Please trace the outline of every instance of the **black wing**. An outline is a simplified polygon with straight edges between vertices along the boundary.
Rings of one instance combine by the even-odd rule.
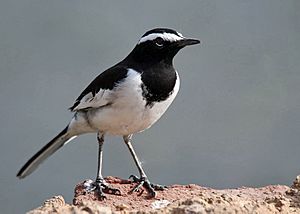
[[[76,111],[88,108],[97,108],[105,105],[109,103],[108,96],[114,87],[115,86],[127,77],[127,75],[128,69],[124,67],[120,66],[115,66],[105,71],[95,78],[88,86],[80,95],[76,100],[73,106],[69,108],[72,111]]]

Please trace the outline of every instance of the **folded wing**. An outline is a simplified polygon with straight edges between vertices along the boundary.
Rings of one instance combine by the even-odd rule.
[[[69,108],[72,111],[76,111],[85,110],[91,108],[99,108],[108,104],[112,102],[112,97],[113,90],[115,86],[123,81],[127,76],[128,69],[124,67],[119,66],[115,66],[105,71],[95,78],[88,86],[80,95],[76,100],[73,106]]]

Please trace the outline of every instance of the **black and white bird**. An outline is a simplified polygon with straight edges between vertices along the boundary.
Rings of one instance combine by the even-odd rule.
[[[86,185],[86,188],[90,191],[96,191],[101,199],[105,198],[104,193],[120,194],[119,190],[109,187],[103,178],[102,173],[102,148],[104,141],[104,136],[107,134],[122,136],[131,154],[138,169],[140,177],[131,176],[136,185],[132,190],[132,192],[136,191],[143,186],[148,192],[151,197],[155,197],[155,190],[163,189],[162,186],[150,183],[132,146],[131,141],[133,134],[144,131],[152,126],[164,113],[168,108],[178,93],[180,81],[177,71],[173,68],[173,59],[180,49],[186,46],[200,43],[200,40],[187,38],[175,30],[163,28],[156,28],[145,33],[134,48],[125,59],[105,71],[95,78],[81,94],[70,109],[74,115],[67,127],[62,131],[31,158],[20,170],[16,177],[23,178],[30,174],[46,159],[56,151],[79,135],[90,133],[97,133],[97,137],[99,145],[97,176],[95,181]]]

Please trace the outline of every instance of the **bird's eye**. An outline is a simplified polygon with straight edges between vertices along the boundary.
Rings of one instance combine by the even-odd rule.
[[[164,40],[160,37],[159,37],[154,40],[154,41],[157,47],[162,47],[164,44]]]

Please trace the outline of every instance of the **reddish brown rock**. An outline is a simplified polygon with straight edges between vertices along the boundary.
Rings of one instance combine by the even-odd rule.
[[[243,187],[235,189],[230,189],[218,190],[199,186],[194,184],[186,185],[171,185],[167,190],[159,191],[156,198],[149,199],[146,191],[142,191],[137,193],[128,194],[134,184],[127,180],[111,177],[105,179],[112,187],[120,189],[122,194],[120,196],[107,194],[107,199],[101,202],[94,193],[87,192],[83,187],[83,182],[77,185],[75,189],[74,204],[70,205],[66,204],[61,196],[49,200],[41,207],[30,212],[31,214],[42,213],[300,213],[300,177],[298,176],[291,187],[280,185],[274,185],[258,188],[253,188]]]

